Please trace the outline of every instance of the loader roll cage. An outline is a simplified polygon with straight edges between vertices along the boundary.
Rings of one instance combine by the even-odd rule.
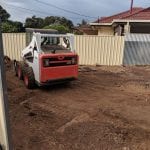
[[[68,53],[69,51],[74,52],[75,52],[74,43],[74,35],[72,34],[58,34],[58,31],[54,30],[36,29],[28,29],[30,28],[26,29],[27,33],[27,43],[29,43],[26,48],[22,51],[22,55],[21,53],[23,60],[24,58],[28,59],[27,58],[32,60],[34,56],[35,53],[42,54],[53,54]]]
[[[26,46],[31,42],[33,34],[34,33],[48,34],[58,34],[58,31],[53,29],[38,29],[30,28],[26,28]]]
[[[53,46],[54,52],[56,48],[56,50],[57,50],[61,49],[59,50],[69,50],[74,51],[74,35],[72,34],[59,34],[57,30],[51,29],[38,29],[30,28],[26,28],[26,45],[28,46],[30,43],[32,39],[33,35],[35,36],[37,40],[36,40],[37,42],[35,48],[37,47],[42,51],[44,48],[45,52],[47,48],[48,50],[48,45],[51,50],[50,46],[54,45]],[[55,49],[54,47],[55,45]]]
[[[33,35],[35,35],[37,41],[37,45],[41,51],[51,50],[51,49],[54,50],[65,50],[74,51],[74,35],[72,34],[45,34],[37,33],[33,33]]]

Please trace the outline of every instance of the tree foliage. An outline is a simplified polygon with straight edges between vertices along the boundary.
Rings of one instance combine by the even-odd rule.
[[[20,22],[14,21],[16,22],[8,20],[4,22],[2,22],[2,31],[5,33],[19,32],[24,32],[24,28],[22,23]]]
[[[64,17],[50,16],[43,19],[41,18],[39,18],[35,16],[34,16],[30,18],[27,18],[25,22],[25,27],[28,28],[51,28],[56,29],[56,28],[60,30],[60,31],[64,30],[64,32],[66,32],[71,31],[71,30],[73,26],[73,25],[72,21],[67,19]]]
[[[2,31],[5,33],[17,32],[17,28],[8,22],[3,22],[2,25]]]
[[[54,25],[52,24],[58,25],[62,25],[68,28],[68,29],[72,29],[73,25],[74,26],[71,20],[69,20],[64,17],[50,16],[51,17],[46,17],[44,20],[44,24],[45,26],[50,25]]]
[[[2,31],[5,32],[24,32],[25,30],[25,28],[44,28],[55,29],[59,31],[60,33],[64,33],[71,32],[73,27],[74,26],[72,21],[63,17],[53,16],[49,16],[45,18],[42,18],[34,16],[26,18],[25,23],[25,25],[23,25],[23,23],[15,21],[13,21],[9,20],[10,14],[4,9],[0,5],[0,16],[2,20]]]
[[[49,26],[45,26],[44,29],[54,29],[58,31],[58,32],[63,34],[68,33],[71,31],[66,27],[62,25],[51,25]]]
[[[0,17],[2,21],[7,21],[10,16],[10,14],[4,9],[2,8],[4,7],[0,6]]]
[[[10,15],[6,10],[1,7],[3,6],[0,6],[0,17],[2,20],[2,32],[23,32],[24,30],[23,23],[16,21],[14,21],[8,20],[10,16]]]
[[[28,28],[43,28],[44,26],[44,19],[40,18],[41,17],[32,16],[31,18],[27,18],[25,22],[25,27]]]

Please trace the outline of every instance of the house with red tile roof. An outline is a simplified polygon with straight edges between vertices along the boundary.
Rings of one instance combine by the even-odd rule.
[[[130,10],[123,12],[107,17],[103,17],[99,19],[94,22],[90,23],[93,29],[98,30],[98,35],[124,35],[127,33],[150,33],[150,6],[149,8],[145,8],[135,7],[131,10],[133,11]]]

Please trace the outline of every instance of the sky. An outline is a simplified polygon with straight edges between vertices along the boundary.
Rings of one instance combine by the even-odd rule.
[[[0,5],[7,10],[8,13],[10,13],[11,17],[10,19],[17,21],[25,22],[25,18],[35,15],[38,17],[55,16],[63,16],[73,21],[74,24],[80,23],[83,18],[89,22],[95,21],[98,17],[104,17],[112,15],[116,13],[117,13],[128,10],[130,8],[131,0],[0,0]],[[150,7],[150,0],[134,0],[134,7]],[[39,3],[39,1],[51,4],[63,9],[66,9],[72,12],[72,11],[77,13],[73,14],[53,7],[49,5],[46,5],[42,3]],[[33,10],[35,11],[29,11],[29,9]],[[21,8],[25,8],[27,10],[25,10]],[[77,14],[81,14],[82,15],[77,15]],[[84,15],[86,16],[81,16]],[[89,17],[84,17],[87,16]]]

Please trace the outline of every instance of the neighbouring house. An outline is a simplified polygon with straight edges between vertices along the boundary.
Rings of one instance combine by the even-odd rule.
[[[124,35],[127,33],[150,33],[150,7],[148,8],[142,8],[134,7],[131,12],[131,10],[130,10],[117,14],[107,17],[103,17],[90,24],[92,28],[98,31],[98,35]]]
[[[78,26],[73,28],[73,32],[76,34],[87,35],[97,35],[98,34],[98,30],[93,29],[90,25],[80,25],[82,26]]]

